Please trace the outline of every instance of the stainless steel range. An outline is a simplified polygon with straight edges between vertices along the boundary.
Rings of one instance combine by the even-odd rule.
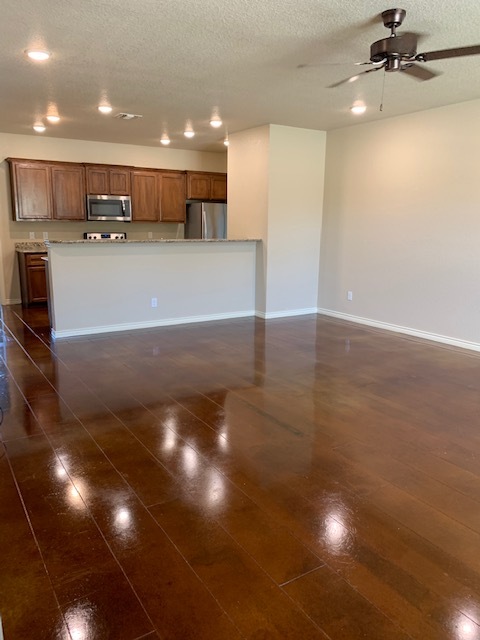
[[[85,232],[83,235],[84,239],[89,240],[126,240],[128,235],[124,232]]]

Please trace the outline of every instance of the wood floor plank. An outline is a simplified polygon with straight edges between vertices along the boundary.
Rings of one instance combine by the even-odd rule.
[[[4,349],[0,354],[0,402],[4,418],[0,433],[7,454],[0,464],[3,517],[0,530],[10,549],[0,562],[0,585],[9,589],[0,602],[0,614],[20,639],[27,638],[37,612],[47,638],[75,636],[81,628],[93,637],[194,639],[286,638],[460,640],[480,638],[480,516],[480,431],[480,358],[479,354],[315,315],[267,321],[251,318],[79,337],[52,342],[45,310],[12,305],[4,310]],[[25,578],[21,597],[13,600],[9,590]],[[43,592],[42,607],[34,607]]]

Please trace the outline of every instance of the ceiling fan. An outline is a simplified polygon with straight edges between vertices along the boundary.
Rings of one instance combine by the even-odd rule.
[[[355,63],[359,65],[370,65],[372,68],[330,85],[329,88],[333,88],[354,80],[365,74],[382,69],[387,72],[401,71],[414,78],[421,81],[429,80],[440,74],[424,67],[422,63],[450,58],[480,54],[480,45],[453,48],[421,53],[417,53],[417,46],[420,35],[413,32],[408,32],[397,34],[396,29],[401,26],[406,14],[405,9],[388,9],[381,14],[384,26],[390,30],[390,36],[373,43],[370,48],[370,58],[369,62]]]

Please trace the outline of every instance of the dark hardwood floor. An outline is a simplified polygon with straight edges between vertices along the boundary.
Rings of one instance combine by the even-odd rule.
[[[251,639],[480,640],[480,355],[319,316],[272,320],[244,319],[50,341],[45,310],[4,307],[0,403],[3,410],[0,497],[0,610],[6,639],[220,640]]]

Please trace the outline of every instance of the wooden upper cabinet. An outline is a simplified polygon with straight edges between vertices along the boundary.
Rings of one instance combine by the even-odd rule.
[[[210,200],[210,174],[202,173],[195,173],[187,172],[187,199]]]
[[[106,194],[113,195],[131,195],[131,170],[119,167],[111,167],[109,170],[109,180],[110,190]]]
[[[8,159],[11,169],[11,180],[13,207],[13,215],[15,220],[85,220],[85,197],[84,174],[83,166],[72,163],[54,163],[42,161],[25,161],[13,159]]]
[[[161,173],[160,210],[159,220],[162,222],[169,222],[184,223],[186,218],[186,210],[185,173],[177,173],[164,171]]]
[[[226,201],[227,197],[226,180],[226,174],[221,173],[203,172],[187,172],[187,199],[199,200]]]
[[[131,195],[131,170],[126,167],[120,167],[105,165],[89,165],[85,165],[86,175],[86,184],[87,194],[94,195]]]
[[[51,177],[49,165],[43,163],[23,161],[19,161],[12,159],[8,159],[10,166],[11,190],[13,206],[13,218],[17,220],[48,220],[52,218],[52,208]]]
[[[161,176],[158,172],[146,170],[134,170],[132,173],[132,222],[157,222],[159,218],[160,201],[159,197],[160,183]]]
[[[186,211],[185,194],[185,174],[181,172],[156,170],[133,170],[132,175],[132,222],[173,222],[178,223],[185,222]]]
[[[211,199],[214,200],[227,201],[227,178],[226,174],[211,174]]]
[[[51,168],[52,193],[53,211],[53,219],[58,220],[85,220],[85,176],[84,167],[80,165],[58,166],[54,164]]]
[[[186,199],[194,200],[226,202],[226,174],[211,172],[187,172],[178,170],[146,169],[123,166],[6,158],[10,165],[10,177],[14,219],[35,221],[60,220],[85,221],[86,195],[132,195],[132,222],[151,222],[184,223],[186,215]]]

